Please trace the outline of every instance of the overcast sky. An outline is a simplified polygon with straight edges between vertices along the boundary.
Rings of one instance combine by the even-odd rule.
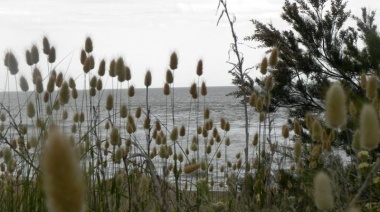
[[[231,77],[227,72],[231,67],[227,64],[229,45],[232,39],[225,17],[216,27],[218,16],[216,12],[218,1],[214,0],[0,0],[0,55],[1,59],[0,70],[0,91],[4,91],[6,75],[6,68],[3,62],[5,52],[10,49],[15,53],[20,65],[20,73],[24,75],[31,81],[30,69],[25,62],[25,50],[36,44],[40,49],[42,38],[45,34],[57,50],[57,61],[62,60],[56,70],[66,72],[66,77],[80,77],[83,73],[79,60],[80,51],[83,47],[86,36],[90,36],[94,44],[94,54],[97,65],[103,57],[108,61],[119,56],[123,57],[132,70],[132,83],[138,87],[142,87],[144,75],[147,69],[152,70],[153,80],[153,87],[161,87],[164,82],[165,70],[167,69],[171,52],[176,51],[179,57],[179,68],[176,72],[176,86],[186,87],[196,80],[195,70],[198,59],[204,59],[204,73],[203,78],[209,86],[226,86],[231,85]],[[271,22],[280,29],[288,26],[279,18],[284,0],[229,0],[229,10],[236,15],[236,30],[239,38],[242,43],[241,49],[244,53],[247,68],[258,63],[265,54],[263,49],[258,49],[255,43],[242,41],[243,37],[252,34],[254,29],[249,19],[256,19],[267,23]],[[380,1],[374,0],[350,0],[348,6],[354,14],[360,15],[360,7],[366,7],[375,10],[380,8]],[[46,74],[46,64],[40,51],[41,61],[38,66]],[[14,80],[9,81],[13,84]]]

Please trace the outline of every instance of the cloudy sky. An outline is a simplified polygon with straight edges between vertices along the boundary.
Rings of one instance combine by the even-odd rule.
[[[56,70],[65,72],[67,77],[80,77],[83,73],[79,60],[80,51],[87,36],[92,37],[94,44],[94,54],[97,63],[104,58],[108,61],[119,56],[123,57],[132,70],[132,83],[138,87],[142,87],[144,75],[147,69],[152,70],[153,80],[153,87],[161,87],[164,82],[164,73],[167,68],[171,51],[177,51],[179,58],[179,68],[176,74],[176,86],[186,87],[196,80],[195,70],[198,59],[204,59],[204,73],[203,78],[209,86],[226,86],[231,85],[231,77],[227,72],[231,67],[227,64],[229,45],[232,40],[228,24],[224,18],[216,27],[218,16],[217,11],[218,0],[65,0],[0,0],[0,56],[3,61],[5,52],[10,49],[14,52],[19,61],[20,67],[20,73],[24,75],[31,81],[30,71],[25,62],[25,50],[36,44],[41,48],[42,37],[46,35],[57,50],[57,60],[61,61]],[[284,1],[280,0],[228,0],[230,12],[235,14],[237,20],[236,30],[242,44],[241,49],[244,53],[247,68],[258,63],[265,54],[263,49],[258,49],[255,43],[242,41],[243,37],[252,34],[253,27],[249,19],[257,19],[263,22],[271,23],[280,28],[288,27],[280,18],[281,8]],[[370,0],[350,0],[348,6],[354,14],[360,15],[360,8],[364,6],[374,10],[380,9],[380,1]],[[6,68],[1,61],[0,66],[0,92],[5,90]],[[45,62],[40,62],[39,66],[45,75],[47,68]]]

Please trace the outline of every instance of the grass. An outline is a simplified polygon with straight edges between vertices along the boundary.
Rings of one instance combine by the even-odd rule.
[[[158,118],[152,111],[153,106],[148,98],[152,77],[150,71],[145,72],[145,105],[141,107],[134,104],[135,89],[131,80],[132,74],[121,57],[112,60],[108,67],[103,59],[98,64],[94,59],[91,39],[87,38],[79,60],[83,66],[83,76],[76,79],[66,78],[65,73],[56,71],[55,48],[50,46],[48,40],[44,37],[42,49],[46,57],[46,70],[39,69],[45,62],[39,54],[39,48],[35,46],[26,52],[26,61],[31,70],[33,82],[30,86],[25,76],[19,76],[17,60],[11,52],[6,53],[4,63],[7,68],[7,84],[18,83],[20,91],[16,91],[17,106],[1,103],[0,118],[1,159],[0,196],[4,203],[0,205],[0,211],[181,211],[337,211],[361,209],[365,211],[374,211],[378,207],[380,178],[377,172],[380,163],[374,150],[378,145],[378,107],[374,83],[369,83],[368,104],[363,115],[351,104],[348,114],[346,95],[340,84],[335,84],[329,89],[326,100],[326,115],[308,114],[305,119],[293,120],[282,127],[282,139],[273,134],[274,116],[269,112],[270,102],[270,91],[273,86],[273,78],[268,70],[275,67],[278,59],[271,54],[269,65],[264,63],[260,70],[266,80],[261,92],[253,93],[245,104],[250,107],[250,114],[257,113],[259,120],[247,117],[253,124],[249,125],[251,143],[247,146],[243,156],[239,152],[232,161],[228,149],[231,141],[229,137],[230,123],[221,116],[219,121],[211,119],[207,101],[207,85],[199,80],[203,73],[203,62],[198,61],[194,85],[189,88],[189,119],[186,125],[179,125],[175,114],[175,73],[178,69],[178,57],[175,52],[171,53],[162,97],[165,101],[164,118]],[[357,128],[366,135],[355,134],[351,142],[356,155],[351,156],[350,161],[342,161],[342,155],[332,144],[340,142],[342,129],[348,124],[359,123]],[[108,94],[103,87],[105,80],[112,83],[112,91]],[[4,92],[3,102],[10,102],[12,92]],[[84,88],[77,88],[76,83],[82,79]],[[25,95],[26,102],[22,102],[20,95]]]

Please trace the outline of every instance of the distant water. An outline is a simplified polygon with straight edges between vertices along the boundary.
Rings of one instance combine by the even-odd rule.
[[[207,95],[199,97],[199,112],[197,112],[197,100],[194,100],[189,93],[189,88],[175,88],[174,93],[174,109],[175,125],[179,127],[184,124],[189,131],[187,135],[196,135],[196,120],[197,114],[199,123],[203,124],[203,108],[210,108],[210,116],[222,137],[223,132],[220,128],[220,118],[224,117],[230,123],[231,129],[226,135],[230,137],[231,141],[231,145],[228,149],[230,158],[234,157],[238,152],[242,153],[245,146],[244,113],[243,106],[239,103],[239,99],[225,95],[236,89],[233,87],[209,87]],[[32,127],[32,122],[26,115],[26,106],[28,101],[35,101],[35,93],[31,92],[26,93],[22,92],[4,92],[0,94],[0,101],[5,107],[10,109],[10,112],[18,124],[20,122],[20,114],[21,114],[23,123]],[[163,93],[162,88],[153,88],[149,89],[148,102],[152,118],[152,124],[157,120],[168,125],[168,130],[172,130],[172,121],[170,96],[166,97]],[[127,90],[104,90],[91,99],[99,118],[99,121],[103,121],[108,117],[108,113],[105,108],[107,96],[112,93],[114,97],[115,110],[119,111],[120,102],[128,104],[128,99]],[[53,119],[58,120],[58,124],[61,125],[70,132],[70,127],[73,122],[73,114],[83,107],[83,111],[88,112],[90,109],[90,100],[87,90],[87,105],[84,100],[84,91],[79,91],[79,98],[75,101],[71,98],[69,104],[64,107],[69,112],[69,117],[64,123],[61,119],[61,109],[57,112],[53,110]],[[271,115],[275,120],[273,123],[272,137],[282,144],[283,138],[279,137],[282,125],[286,123],[287,115],[283,112],[279,112]],[[134,113],[136,108],[141,105],[143,112],[146,111],[146,89],[136,89],[135,96],[129,99],[130,111]],[[259,130],[258,115],[253,108],[249,107],[249,129],[250,137],[249,142],[251,143],[253,135]],[[142,124],[145,116],[143,114],[141,119],[137,120],[137,131],[136,136],[144,143],[145,139]],[[116,127],[120,122],[123,126],[123,122],[115,121]],[[57,93],[53,93],[52,97],[56,99]],[[6,120],[5,125],[9,125],[9,119]],[[19,102],[22,108],[19,114]],[[115,119],[120,119],[117,113]],[[183,139],[182,142],[187,142],[187,139]],[[1,113],[7,113],[3,109]],[[96,108],[99,102],[100,107]],[[189,142],[191,141],[191,137],[189,137]],[[42,105],[47,105],[43,102]],[[104,124],[99,125],[104,127]],[[44,110],[47,108],[40,108]]]

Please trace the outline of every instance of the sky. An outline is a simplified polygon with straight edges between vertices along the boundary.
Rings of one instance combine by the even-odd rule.
[[[170,54],[175,50],[179,58],[179,65],[175,75],[175,85],[179,87],[187,87],[197,80],[195,72],[198,60],[203,59],[204,74],[200,79],[205,81],[208,86],[230,86],[232,77],[227,72],[232,68],[227,62],[229,58],[229,50],[232,39],[230,29],[224,16],[217,27],[217,22],[219,15],[217,11],[218,1],[213,0],[65,0],[0,0],[0,91],[15,89],[14,79],[11,78],[9,87],[6,87],[7,70],[3,62],[4,55],[8,50],[12,50],[19,62],[20,71],[18,77],[23,74],[31,84],[31,71],[25,61],[25,51],[35,44],[40,48],[40,62],[38,66],[45,76],[47,72],[47,66],[42,53],[42,36],[48,36],[50,43],[57,49],[57,66],[55,70],[64,72],[67,79],[71,77],[76,79],[84,76],[79,59],[80,52],[84,45],[85,37],[90,36],[93,42],[96,67],[95,72],[101,59],[105,59],[108,65],[110,60],[122,56],[132,72],[132,84],[138,87],[143,87],[144,75],[148,69],[152,72],[152,87],[162,87],[165,81],[165,72],[168,67]],[[245,60],[244,67],[248,68],[258,64],[265,55],[265,49],[258,48],[258,44],[250,41],[243,41],[244,37],[250,35],[255,31],[250,19],[256,19],[265,23],[272,23],[280,29],[285,29],[289,26],[281,20],[280,16],[284,0],[228,0],[228,10],[236,16],[235,28]],[[347,7],[355,14],[360,15],[360,7],[366,7],[373,10],[380,8],[380,1],[374,0],[350,0]],[[112,85],[108,80],[104,85],[109,89]],[[255,76],[257,70],[252,70],[250,75]],[[76,80],[79,85],[83,80]],[[375,22],[379,25],[379,17]]]

